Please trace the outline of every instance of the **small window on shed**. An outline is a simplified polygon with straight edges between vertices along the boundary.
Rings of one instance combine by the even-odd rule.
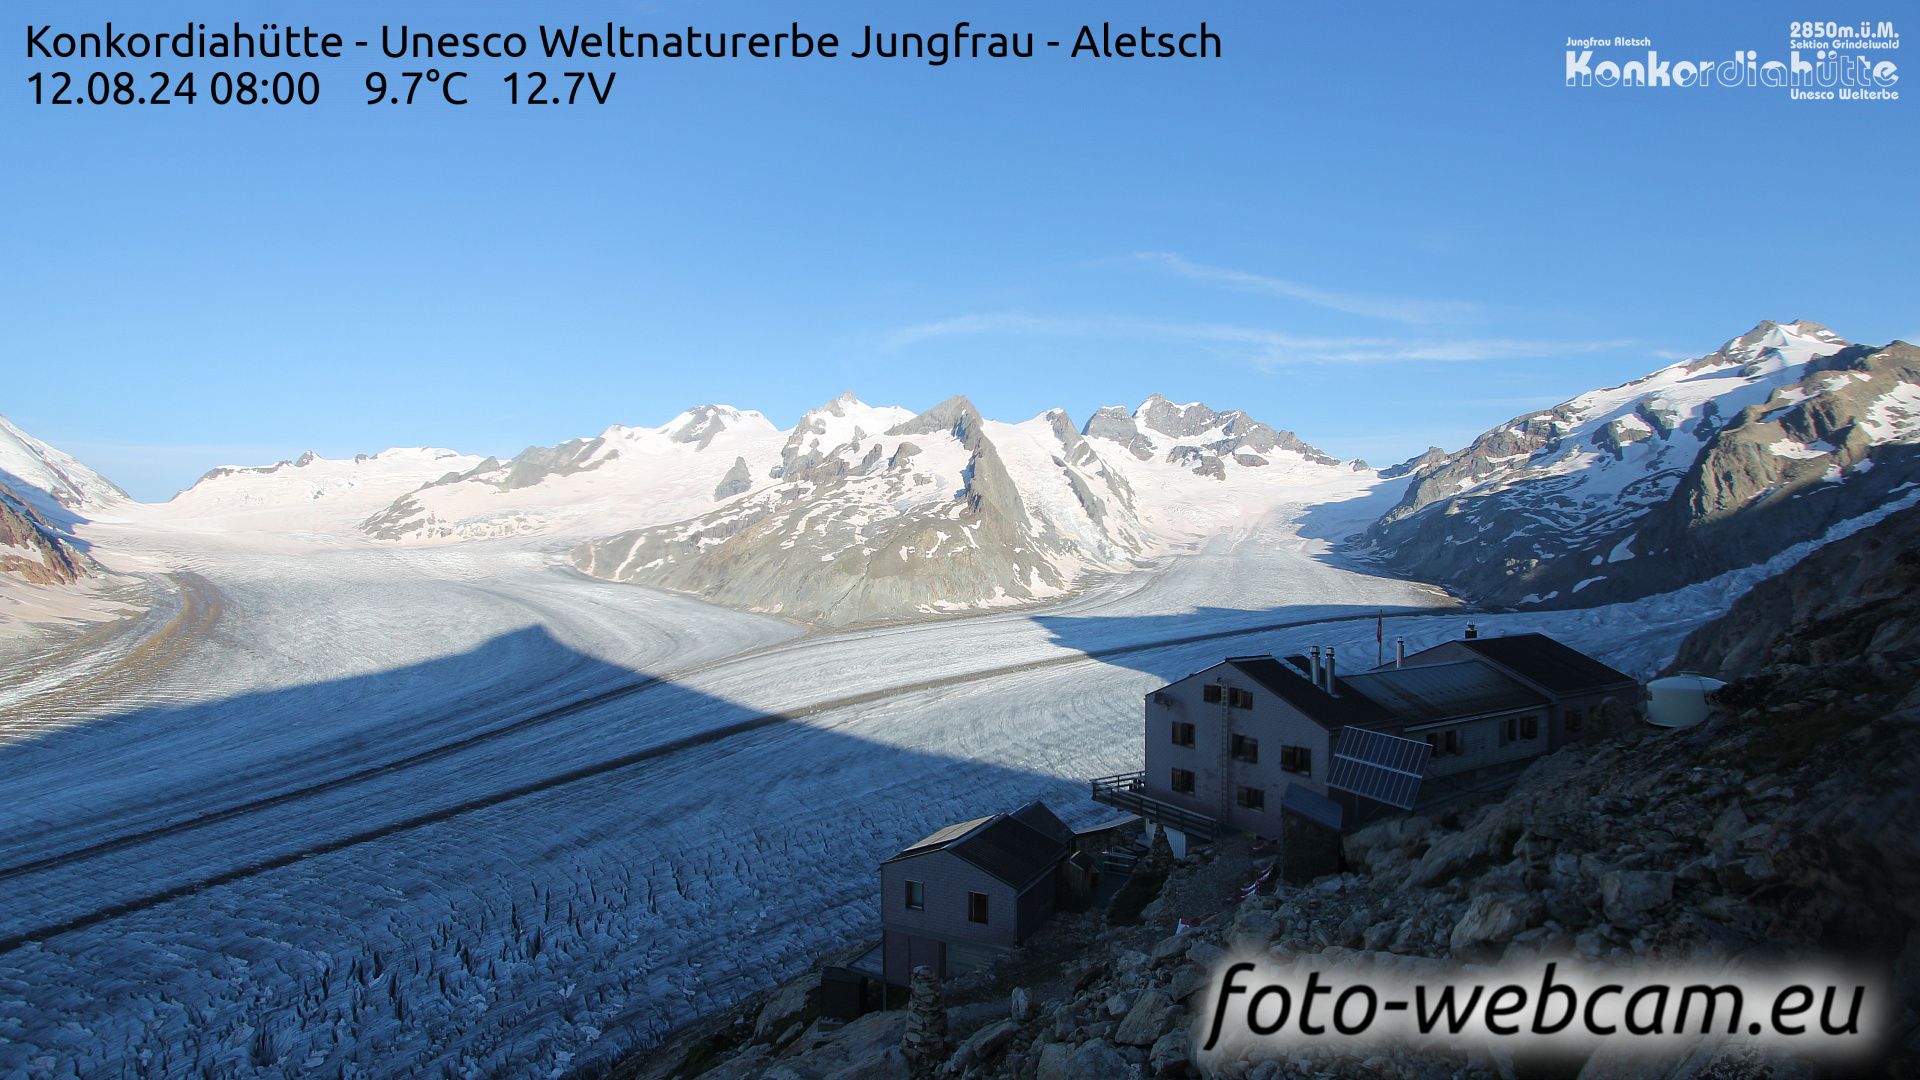
[[[987,895],[979,892],[969,892],[967,905],[968,919],[972,923],[985,924],[989,922],[989,899]]]
[[[1537,715],[1529,715],[1520,719],[1520,730],[1521,738],[1530,740],[1538,737],[1539,731],[1539,723]]]
[[[925,910],[925,887],[923,882],[910,880],[905,882],[905,906],[907,910],[921,911]]]
[[[1566,718],[1566,730],[1570,733],[1576,733],[1580,731],[1583,718],[1582,710],[1575,709],[1567,711]]]

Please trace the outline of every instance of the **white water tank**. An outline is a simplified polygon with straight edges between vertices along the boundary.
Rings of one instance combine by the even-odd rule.
[[[1651,681],[1647,684],[1649,695],[1647,715],[1649,723],[1663,728],[1684,728],[1693,726],[1705,719],[1709,711],[1707,695],[1725,685],[1722,681],[1695,673],[1684,673]]]

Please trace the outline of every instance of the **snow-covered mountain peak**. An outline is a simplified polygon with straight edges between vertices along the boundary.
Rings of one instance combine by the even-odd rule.
[[[985,420],[968,397],[956,394],[922,413],[901,422],[888,431],[889,435],[929,434],[944,431],[949,432],[966,444],[977,438]]]
[[[129,501],[129,496],[117,486],[70,455],[39,440],[0,416],[0,482],[9,485],[15,495],[54,521],[69,524],[93,511]]]
[[[726,405],[701,405],[680,414],[664,426],[674,442],[691,444],[704,450],[723,432],[745,429],[772,432],[774,427],[761,413],[741,410]]]
[[[191,486],[161,506],[163,514],[174,519],[224,519],[240,530],[323,533],[349,530],[358,521],[404,493],[480,466],[483,459],[444,448],[404,447],[339,459],[327,458],[309,450],[295,458],[261,466],[224,465],[210,470]]]
[[[1176,405],[1156,392],[1130,413],[1122,405],[1099,408],[1082,429],[1082,435],[1115,443],[1139,461],[1157,460],[1184,465],[1201,475],[1224,480],[1230,467],[1261,468],[1283,456],[1322,466],[1341,466],[1341,461],[1299,439],[1293,432],[1275,429],[1238,410],[1218,412],[1201,402]]]
[[[1880,349],[1855,345],[1817,322],[1760,323],[1704,356],[1669,365],[1626,384],[1589,392],[1490,429],[1457,454],[1419,459],[1405,496],[1368,534],[1405,571],[1461,587],[1485,603],[1583,603],[1625,598],[1769,557],[1779,547],[1817,533],[1911,478],[1919,483],[1920,373],[1913,347],[1898,342]]]

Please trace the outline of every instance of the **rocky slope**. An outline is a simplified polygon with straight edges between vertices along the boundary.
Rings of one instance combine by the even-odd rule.
[[[1698,671],[1726,679],[1754,676],[1772,664],[1829,665],[1845,668],[1862,664],[1883,671],[1898,659],[1920,659],[1920,507],[1906,509],[1843,540],[1827,544],[1783,574],[1759,583],[1735,603],[1726,616],[1693,631],[1682,643],[1670,671]]]
[[[22,494],[4,483],[0,483],[0,576],[10,576],[30,583],[45,585],[70,584],[99,569],[73,540],[44,518]]]
[[[1805,321],[1761,324],[1707,356],[1679,363],[1623,386],[1592,392],[1493,429],[1456,454],[1416,459],[1405,496],[1366,533],[1366,543],[1381,560],[1400,572],[1449,585],[1489,606],[1575,606],[1638,598],[1753,564],[1878,506],[1920,481],[1920,350],[1902,341],[1878,348],[1851,344],[1825,328]]]
[[[123,491],[78,460],[32,436],[0,416],[0,577],[40,585],[68,585],[99,572],[99,567],[88,555],[71,530],[99,510],[111,510],[129,499]]]

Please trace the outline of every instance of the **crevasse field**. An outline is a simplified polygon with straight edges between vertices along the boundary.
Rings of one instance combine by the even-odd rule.
[[[408,550],[315,533],[261,543],[148,515],[94,529],[100,545],[167,571],[165,596],[134,629],[11,658],[0,688],[0,830],[0,1076],[550,1074],[637,1045],[806,968],[822,951],[877,935],[876,862],[937,826],[1043,798],[1071,822],[1098,818],[1084,779],[1139,767],[1141,695],[1223,656],[1334,644],[1355,670],[1372,662],[1377,611],[1411,649],[1457,633],[1468,617],[1436,590],[1338,564],[1327,540],[1361,527],[1390,492],[1360,487],[1334,502],[1294,505],[1046,607],[856,631],[805,634],[789,623],[578,575],[535,545],[508,540]],[[1741,583],[1723,580],[1630,606],[1501,618],[1498,629],[1542,629],[1642,674],[1666,659],[1685,630],[1728,604]]]

